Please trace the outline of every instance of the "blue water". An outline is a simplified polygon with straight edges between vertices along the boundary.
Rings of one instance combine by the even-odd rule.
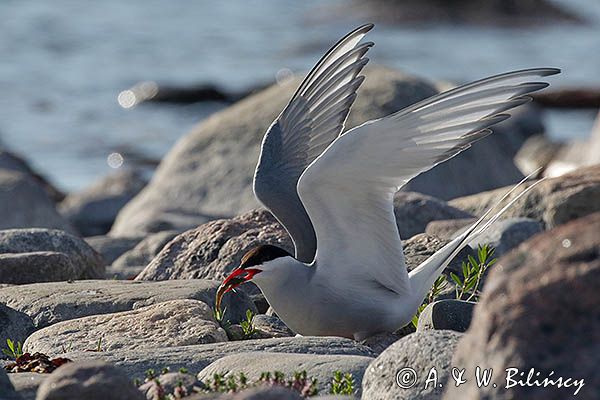
[[[301,72],[309,68],[338,37],[365,20],[331,16],[330,9],[345,1],[241,1],[203,2],[152,0],[133,2],[106,0],[101,2],[0,0],[0,141],[10,148],[21,153],[54,182],[67,191],[78,189],[111,171],[106,158],[113,152],[136,152],[158,160],[191,126],[223,105],[207,104],[184,106],[147,104],[131,109],[121,109],[116,100],[119,92],[142,80],[182,85],[211,82],[235,91],[274,80],[278,71],[285,69]],[[600,85],[600,2],[584,0],[561,0],[564,4],[586,16],[591,23],[580,26],[553,24],[533,29],[432,27],[408,28],[378,26],[369,36],[377,45],[370,53],[371,62],[389,65],[429,78],[462,82],[512,69],[539,66],[555,66],[563,69],[563,74],[552,81],[556,85]],[[549,133],[556,138],[581,138],[587,136],[595,112],[552,112],[547,119]],[[132,162],[125,156],[124,165]]]

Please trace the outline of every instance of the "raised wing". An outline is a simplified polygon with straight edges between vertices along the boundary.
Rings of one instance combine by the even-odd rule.
[[[400,294],[411,291],[393,208],[393,194],[414,177],[468,148],[475,141],[489,134],[488,127],[507,118],[505,111],[531,100],[526,94],[547,87],[548,83],[530,82],[532,78],[546,76],[558,73],[557,69],[531,69],[503,74],[472,83],[432,97],[384,118],[368,122],[347,132],[339,138],[305,170],[298,183],[298,192],[315,228],[318,244],[316,265],[332,277],[376,282]]]
[[[316,238],[312,224],[297,194],[297,183],[300,176],[309,164],[314,161],[341,132],[350,109],[356,97],[356,91],[364,79],[359,73],[369,60],[364,56],[373,43],[358,44],[364,36],[374,25],[368,24],[358,28],[344,37],[324,55],[303,81],[286,107],[265,134],[258,163],[254,177],[254,192],[259,201],[283,224],[293,240],[296,250],[296,256],[300,261],[309,262],[313,260],[316,249]]]

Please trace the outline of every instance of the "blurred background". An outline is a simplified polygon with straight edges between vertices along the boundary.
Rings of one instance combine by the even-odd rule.
[[[560,67],[564,72],[552,81],[554,87],[600,88],[600,0],[500,0],[478,1],[461,0],[393,1],[389,0],[283,1],[279,0],[214,2],[153,0],[130,2],[107,0],[100,2],[56,0],[50,2],[0,0],[0,145],[21,154],[63,191],[79,190],[117,167],[140,165],[151,171],[177,139],[197,122],[253,90],[307,71],[336,40],[359,24],[374,21],[377,25],[367,38],[377,44],[368,55],[372,63],[391,66],[431,80],[460,83],[511,70],[532,67]],[[562,110],[545,111],[545,121],[549,136],[564,141],[587,137],[597,112],[592,109]],[[151,96],[157,101],[138,103]]]

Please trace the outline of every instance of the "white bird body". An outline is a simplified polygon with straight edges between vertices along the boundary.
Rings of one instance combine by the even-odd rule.
[[[559,73],[556,69],[546,68],[517,71],[481,80],[432,97],[381,119],[370,121],[343,133],[344,123],[364,77],[358,75],[368,60],[364,56],[373,43],[358,44],[373,25],[365,25],[345,36],[322,58],[305,79],[284,110],[265,134],[254,179],[254,191],[257,197],[286,228],[295,245],[295,257],[273,246],[264,246],[247,253],[240,266],[223,282],[218,296],[245,281],[253,280],[282,320],[294,331],[303,335],[333,335],[361,339],[374,333],[395,331],[408,323],[435,280],[456,254],[500,216],[505,209],[491,216],[489,211],[466,231],[408,274],[393,208],[393,194],[416,176],[468,148],[475,141],[490,134],[488,127],[507,118],[505,111],[530,101],[526,94],[546,87],[547,83],[529,81],[533,78]]]
[[[375,281],[365,281],[361,275],[347,276],[342,280],[335,282],[336,276],[327,273],[327,267],[313,266],[302,263],[292,257],[281,257],[261,265],[262,272],[256,275],[253,279],[281,319],[294,331],[303,335],[353,337],[362,338],[378,332],[390,332],[395,330],[409,322],[421,301],[414,296],[400,296],[384,287]],[[366,267],[350,264],[346,264],[350,268]]]

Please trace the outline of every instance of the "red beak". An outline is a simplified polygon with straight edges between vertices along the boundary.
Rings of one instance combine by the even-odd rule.
[[[260,269],[250,268],[245,269],[240,267],[234,270],[223,282],[220,286],[226,288],[224,292],[225,293],[246,282],[250,281],[257,273],[262,272]]]
[[[216,296],[215,308],[220,311],[220,306],[223,295],[228,292],[234,289],[240,285],[251,280],[256,274],[262,272],[262,270],[254,268],[248,268],[238,267],[225,279],[219,287],[217,291]]]

